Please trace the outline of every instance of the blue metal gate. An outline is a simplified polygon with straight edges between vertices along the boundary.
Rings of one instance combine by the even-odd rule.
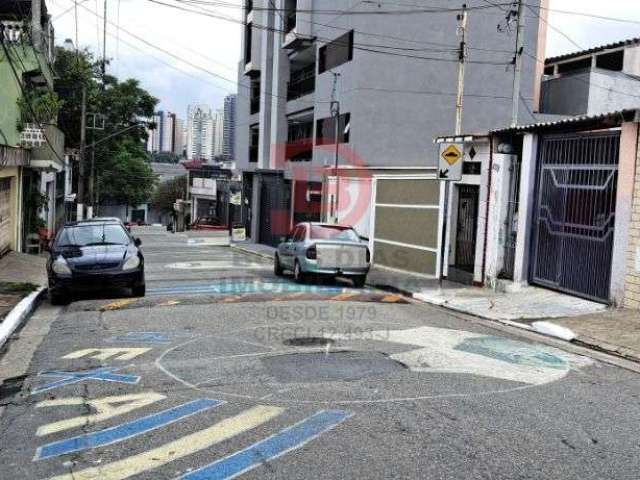
[[[539,151],[536,202],[532,255],[531,282],[537,284],[598,301],[608,302],[610,294],[611,264],[614,233],[619,147],[620,134],[617,130],[611,132],[567,134],[543,136],[540,142]]]

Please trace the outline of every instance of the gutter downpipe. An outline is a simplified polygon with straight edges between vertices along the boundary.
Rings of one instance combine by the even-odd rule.
[[[486,262],[488,245],[487,246],[488,236],[489,217],[492,181],[493,161],[493,133],[489,133],[489,149],[490,147],[489,158],[488,184],[486,201],[485,222],[484,243],[482,265],[482,272],[481,285],[484,286],[485,284]]]

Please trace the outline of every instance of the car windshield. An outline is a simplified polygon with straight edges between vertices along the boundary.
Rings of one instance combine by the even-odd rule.
[[[61,233],[58,242],[58,246],[62,247],[69,246],[76,246],[81,247],[95,245],[126,245],[131,241],[123,227],[116,224],[93,224],[91,225],[80,225],[65,227]]]
[[[325,239],[332,240],[355,241],[359,241],[359,237],[355,231],[355,230],[349,227],[333,226],[326,226],[312,225],[310,235],[312,239]]]

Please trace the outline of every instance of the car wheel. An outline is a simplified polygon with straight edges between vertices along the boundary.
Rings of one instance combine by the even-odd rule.
[[[294,267],[294,280],[298,283],[305,283],[306,279],[306,275],[302,270],[298,261],[296,259]]]
[[[71,302],[69,296],[63,293],[55,293],[49,292],[49,298],[52,305],[66,305]]]
[[[365,285],[366,279],[366,275],[358,275],[352,277],[352,280],[356,288],[363,288]]]
[[[132,292],[134,297],[144,297],[146,292],[146,284],[142,283],[144,284],[138,285],[134,285],[132,288]]]
[[[279,256],[276,254],[274,257],[274,274],[277,276],[282,276],[283,274],[283,269],[280,263]]]

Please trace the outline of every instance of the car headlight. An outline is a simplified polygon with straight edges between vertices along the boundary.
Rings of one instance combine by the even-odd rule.
[[[136,255],[129,257],[125,262],[123,266],[123,270],[132,270],[136,268],[140,265],[140,258]]]
[[[66,261],[63,256],[59,256],[52,264],[52,269],[56,274],[63,275],[69,275],[72,273]]]

